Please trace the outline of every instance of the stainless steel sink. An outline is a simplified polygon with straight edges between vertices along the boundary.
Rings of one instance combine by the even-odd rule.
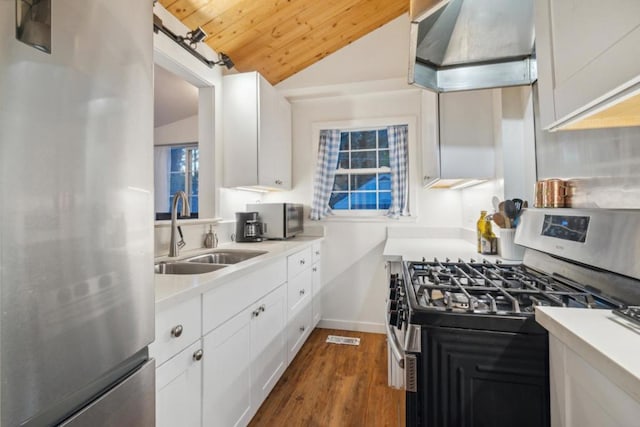
[[[183,262],[160,262],[155,265],[155,274],[175,274],[180,275],[209,273],[226,267],[228,265],[222,265],[218,263],[203,264]]]
[[[218,250],[216,251],[186,259],[189,263],[220,264],[235,264],[267,253],[266,251],[244,250]]]

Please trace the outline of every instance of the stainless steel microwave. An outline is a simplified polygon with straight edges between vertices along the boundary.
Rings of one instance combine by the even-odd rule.
[[[247,211],[258,212],[260,222],[262,222],[262,237],[269,239],[288,239],[303,231],[303,224],[304,220],[303,213],[303,205],[291,203],[259,203],[257,204],[247,204]]]

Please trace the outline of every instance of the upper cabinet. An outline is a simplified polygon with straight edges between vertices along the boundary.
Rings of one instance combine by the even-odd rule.
[[[291,188],[291,107],[288,101],[257,72],[251,72],[225,76],[223,82],[223,127],[224,149],[224,186],[229,187],[249,187],[286,190]]]
[[[543,128],[548,130],[581,129],[640,125],[640,32],[640,0],[611,0],[607,2],[596,0],[536,0],[535,7],[536,42],[541,123]]]
[[[422,100],[423,117],[422,136],[422,154],[423,186],[447,188],[465,184],[466,180],[487,179],[495,178],[494,89],[482,90],[444,93],[438,94],[428,91],[423,91]]]

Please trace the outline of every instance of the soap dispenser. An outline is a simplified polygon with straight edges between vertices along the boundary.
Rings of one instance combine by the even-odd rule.
[[[209,231],[205,236],[204,242],[204,246],[207,248],[215,248],[217,245],[217,237],[213,231],[212,229],[213,225],[210,225],[210,227]]]

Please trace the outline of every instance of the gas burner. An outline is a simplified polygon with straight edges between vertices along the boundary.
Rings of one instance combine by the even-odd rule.
[[[501,264],[488,262],[442,261],[436,260],[429,262],[406,262],[407,283],[411,284],[416,297],[418,309],[503,315],[531,316],[534,312],[536,306],[552,306],[598,308],[613,308],[621,305],[620,303],[592,293],[579,284],[534,271],[521,264]]]

